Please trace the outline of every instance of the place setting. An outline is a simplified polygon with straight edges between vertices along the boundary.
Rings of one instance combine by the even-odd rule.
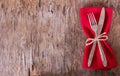
[[[111,47],[109,43],[107,42],[108,38],[109,40],[108,33],[110,30],[110,28],[112,20],[112,12],[113,12],[112,8],[98,7],[88,7],[84,8],[80,8],[80,18],[81,26],[87,38],[87,39],[85,43],[84,53],[83,56],[82,67],[85,69],[102,70],[110,70],[112,68],[116,67],[118,65],[114,52]]]

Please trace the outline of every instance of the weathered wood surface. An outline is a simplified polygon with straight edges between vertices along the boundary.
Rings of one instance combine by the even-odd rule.
[[[79,8],[83,7],[92,6],[103,6],[110,7],[114,9],[113,16],[113,20],[111,25],[111,29],[110,29],[108,42],[109,42],[113,49],[117,58],[118,62],[120,64],[120,10],[120,0],[0,0],[0,76],[119,76],[120,74],[120,66],[119,64],[118,67],[113,69],[109,71],[103,71],[85,70],[81,68],[82,59],[84,46],[85,46],[85,42],[86,38],[81,28],[79,20]]]

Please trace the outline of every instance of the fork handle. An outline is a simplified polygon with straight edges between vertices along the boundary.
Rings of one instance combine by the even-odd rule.
[[[100,41],[98,41],[98,45],[100,52],[101,59],[104,67],[108,66],[107,65],[106,55],[105,57],[105,55],[102,47]]]
[[[88,66],[89,68],[92,62],[95,49],[96,45],[96,41],[94,42],[89,55],[88,62]]]

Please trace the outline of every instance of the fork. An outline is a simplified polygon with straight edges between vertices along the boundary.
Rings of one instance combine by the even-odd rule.
[[[105,66],[106,68],[107,64],[106,58],[101,45],[99,41],[95,41],[93,44],[92,48],[91,49],[90,54],[88,60],[88,67],[90,67],[90,65],[91,65],[94,53],[96,44],[96,42],[98,42],[98,46],[100,51],[101,58],[104,66]],[[97,28],[98,30],[97,26],[97,22],[93,13],[89,13],[88,16],[89,22],[92,29],[95,33],[95,37],[99,36],[97,34]]]
[[[93,13],[89,13],[88,16],[89,22],[91,27],[95,33],[95,36],[97,34],[96,31],[97,31],[97,27],[95,19],[93,18],[96,18],[92,16],[94,16]],[[94,53],[96,44],[96,42],[94,42],[92,48],[91,47],[92,52],[91,50],[88,60],[88,67],[90,67],[90,65],[91,65]]]
[[[88,16],[89,22],[91,27],[95,33],[95,35],[97,35],[96,31],[97,33],[97,23],[95,17],[93,13],[89,13]]]

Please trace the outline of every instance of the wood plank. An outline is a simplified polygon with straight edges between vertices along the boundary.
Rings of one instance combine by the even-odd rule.
[[[82,63],[83,50],[85,45],[85,42],[86,38],[80,25],[82,24],[79,21],[79,10],[81,7],[96,6],[101,6],[110,7],[114,9],[112,22],[108,41],[112,47],[114,51],[118,61],[119,64],[120,62],[120,57],[119,53],[120,45],[119,40],[120,42],[120,36],[119,32],[120,28],[120,1],[118,0],[65,0],[0,0],[0,54],[0,75],[3,76],[90,76],[88,75],[95,76],[119,76],[120,72],[120,66],[109,71],[104,71],[96,70],[98,71],[90,70],[86,70],[81,67]]]

